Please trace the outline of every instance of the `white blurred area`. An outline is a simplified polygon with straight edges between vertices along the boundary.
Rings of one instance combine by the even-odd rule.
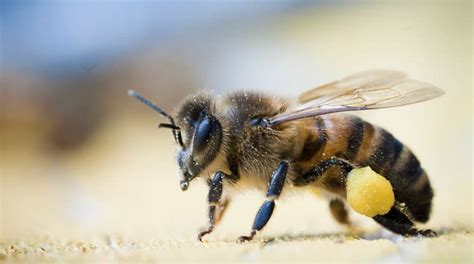
[[[94,88],[83,97],[79,95],[71,100],[98,100],[96,109],[91,105],[91,114],[104,115],[87,139],[65,150],[60,143],[51,143],[51,137],[69,130],[57,125],[45,107],[71,96],[67,92],[52,101],[37,102],[38,94],[50,92],[50,87],[41,91],[39,87],[58,86],[61,92],[61,85],[28,67],[19,67],[3,76],[11,99],[3,102],[6,118],[0,126],[3,144],[0,163],[2,205],[1,210],[1,239],[17,239],[43,236],[60,239],[118,237],[142,237],[160,239],[194,239],[199,229],[206,225],[206,205],[207,187],[194,181],[187,192],[181,193],[173,143],[169,131],[156,130],[156,125],[162,118],[128,96],[126,90],[133,87],[165,109],[172,109],[182,97],[199,89],[209,89],[221,94],[231,90],[250,89],[290,97],[315,86],[367,69],[391,69],[405,71],[413,78],[431,83],[445,90],[447,95],[432,101],[400,108],[360,113],[363,118],[388,130],[414,151],[429,174],[436,193],[432,217],[427,226],[437,229],[472,229],[473,218],[472,145],[472,7],[470,1],[363,1],[340,4],[317,3],[281,8],[244,19],[210,21],[197,30],[186,31],[186,35],[174,34],[165,41],[147,42],[128,51],[123,56],[100,62],[91,74],[100,80],[100,89]],[[326,202],[303,193],[281,200],[263,236],[344,232],[330,217]],[[251,192],[235,198],[222,224],[209,239],[231,240],[248,233],[263,195]],[[371,230],[377,229],[376,225],[352,213],[357,222]],[[80,104],[76,113],[67,116],[68,121],[83,118]]]

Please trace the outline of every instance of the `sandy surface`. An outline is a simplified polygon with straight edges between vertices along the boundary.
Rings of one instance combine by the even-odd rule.
[[[102,239],[89,241],[56,241],[45,238],[30,241],[6,242],[0,244],[0,259],[6,260],[55,262],[64,261],[115,261],[119,262],[140,261],[174,261],[201,262],[205,261],[254,262],[295,262],[318,261],[327,262],[331,261],[344,262],[348,261],[363,262],[379,262],[396,263],[400,261],[420,262],[459,263],[472,263],[473,257],[472,247],[474,240],[474,233],[466,231],[443,231],[439,237],[427,239],[423,238],[403,238],[399,236],[384,234],[374,234],[370,236],[363,237],[356,235],[330,234],[300,235],[258,239],[250,243],[240,244],[233,241],[214,241],[202,243],[192,240],[134,240],[122,239],[112,236],[106,236]]]

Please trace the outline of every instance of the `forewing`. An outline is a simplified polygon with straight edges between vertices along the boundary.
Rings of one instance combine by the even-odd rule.
[[[300,103],[305,103],[321,97],[328,97],[331,95],[338,96],[345,92],[350,92],[356,88],[367,87],[375,87],[380,86],[399,81],[406,79],[406,74],[401,72],[396,71],[384,70],[370,70],[351,75],[343,79],[314,88],[303,93],[299,96],[298,101]]]
[[[339,112],[386,108],[412,104],[432,99],[443,95],[444,91],[428,83],[414,80],[406,79],[404,74],[399,72],[387,71],[372,71],[354,75],[337,82],[332,83],[309,91],[301,95],[299,99],[300,104],[294,109],[288,112],[275,116],[269,120],[272,125],[288,121]]]

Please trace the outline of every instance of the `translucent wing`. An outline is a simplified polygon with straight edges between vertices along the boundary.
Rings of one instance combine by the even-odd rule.
[[[332,113],[347,111],[352,111],[385,108],[406,105],[429,100],[443,95],[444,91],[428,83],[409,79],[401,72],[381,70],[373,70],[360,73],[350,76],[341,80],[318,87],[303,93],[298,99],[298,105],[293,109],[269,119],[270,125],[275,125],[283,122]]]
[[[301,94],[298,99],[299,103],[304,103],[315,99],[320,97],[332,95],[336,96],[344,92],[350,92],[355,89],[369,86],[373,86],[382,85],[392,82],[403,80],[407,78],[406,74],[401,72],[396,71],[384,70],[371,70],[354,74],[343,79],[314,88]]]

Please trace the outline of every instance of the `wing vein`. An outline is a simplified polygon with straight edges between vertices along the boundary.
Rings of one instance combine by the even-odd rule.
[[[293,109],[269,119],[270,123],[274,125],[284,122],[310,117],[340,112],[386,108],[407,105],[433,99],[444,94],[444,91],[428,83],[410,79],[408,79],[404,73],[386,70],[372,70],[352,75],[341,80],[323,85],[302,93],[298,99],[298,103]]]

